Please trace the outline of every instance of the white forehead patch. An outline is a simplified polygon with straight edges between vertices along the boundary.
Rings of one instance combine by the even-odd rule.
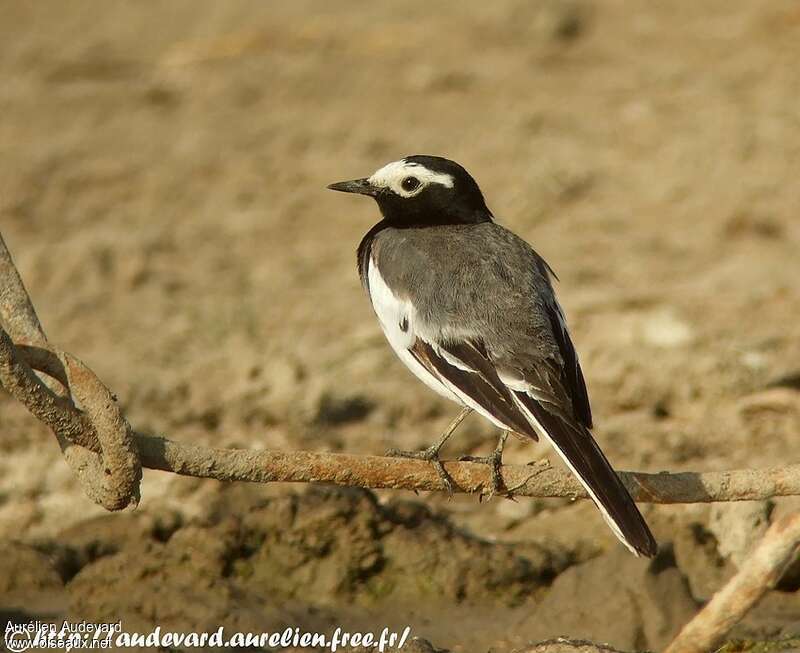
[[[419,193],[427,186],[433,183],[440,184],[449,188],[453,188],[454,182],[452,175],[432,171],[417,162],[409,162],[404,159],[387,164],[378,170],[369,178],[369,182],[375,186],[389,188],[397,194],[403,197],[411,197]],[[419,187],[410,192],[402,188],[402,181],[408,177],[415,177],[420,183]]]

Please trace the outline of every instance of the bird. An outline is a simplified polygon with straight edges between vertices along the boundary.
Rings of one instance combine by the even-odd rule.
[[[440,156],[414,155],[386,164],[368,177],[329,184],[331,190],[368,196],[375,199],[382,217],[364,236],[357,249],[357,272],[388,342],[401,361],[430,389],[462,406],[462,411],[434,445],[421,452],[391,452],[395,455],[428,459],[448,481],[438,451],[469,412],[476,412],[502,430],[494,454],[480,459],[492,466],[493,485],[503,482],[500,470],[503,445],[509,432],[533,442],[545,438],[586,490],[615,536],[636,556],[654,557],[658,546],[643,516],[592,435],[593,422],[586,382],[552,282],[558,279],[550,266],[526,241],[496,222],[475,179],[460,164]]]

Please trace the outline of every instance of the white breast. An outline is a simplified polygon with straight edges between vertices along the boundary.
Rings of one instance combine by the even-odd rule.
[[[417,334],[415,330],[417,318],[415,309],[410,301],[396,297],[381,276],[371,256],[368,262],[368,277],[370,297],[373,308],[390,345],[402,362],[421,380],[430,388],[446,398],[463,405],[463,402],[436,377],[431,374],[424,366],[419,363],[409,350],[416,340]]]

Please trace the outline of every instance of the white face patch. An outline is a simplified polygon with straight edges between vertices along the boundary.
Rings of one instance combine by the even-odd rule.
[[[388,164],[376,171],[368,180],[374,186],[390,189],[399,196],[407,198],[417,195],[426,187],[433,183],[438,183],[451,189],[455,183],[452,175],[432,171],[420,164],[403,159]],[[414,178],[420,183],[412,188],[404,188],[403,181],[409,178]],[[413,182],[407,185],[413,186]]]

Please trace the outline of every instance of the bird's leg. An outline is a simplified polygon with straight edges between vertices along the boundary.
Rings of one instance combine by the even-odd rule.
[[[450,424],[435,443],[422,451],[406,451],[395,449],[390,449],[386,452],[386,456],[425,460],[432,463],[450,496],[454,493],[453,482],[451,478],[444,468],[439,457],[439,451],[454,432],[463,421],[473,410],[468,407],[464,407],[459,414]]]
[[[491,474],[491,489],[488,497],[489,499],[496,494],[502,493],[510,496],[511,491],[507,490],[504,483],[501,472],[502,462],[502,455],[505,444],[509,434],[509,430],[503,430],[495,448],[492,453],[487,456],[462,456],[458,460],[484,463],[490,466]]]

